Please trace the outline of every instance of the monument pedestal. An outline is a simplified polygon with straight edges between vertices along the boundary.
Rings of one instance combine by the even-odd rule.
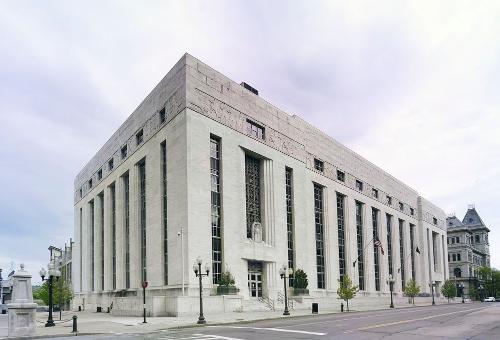
[[[14,273],[13,277],[12,296],[11,303],[7,304],[8,310],[8,333],[9,337],[26,336],[33,336],[36,332],[36,310],[37,304],[33,302],[31,280],[31,276],[28,272],[24,271],[24,264],[20,264],[20,270]]]
[[[36,311],[37,303],[9,303],[8,306],[8,321],[9,337],[27,336],[31,336],[35,335],[36,331]]]

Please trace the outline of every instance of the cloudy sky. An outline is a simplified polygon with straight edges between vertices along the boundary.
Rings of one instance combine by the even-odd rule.
[[[445,210],[462,218],[471,202],[491,230],[490,240],[493,266],[500,266],[500,221],[500,3],[496,1],[288,1],[280,4],[268,1],[36,1],[2,0],[0,4],[0,213],[0,267],[9,271],[12,264],[26,263],[28,271],[36,272],[48,262],[48,245],[62,246],[73,235],[73,178],[182,55],[188,52],[238,82],[245,81],[258,88],[262,97],[291,114],[299,115],[406,183]]]

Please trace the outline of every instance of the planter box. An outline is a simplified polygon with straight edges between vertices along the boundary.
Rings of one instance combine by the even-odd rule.
[[[292,290],[294,296],[309,295],[309,289],[306,289],[294,288],[293,291]]]
[[[237,293],[237,287],[233,286],[218,286],[217,289],[217,295],[236,295]]]

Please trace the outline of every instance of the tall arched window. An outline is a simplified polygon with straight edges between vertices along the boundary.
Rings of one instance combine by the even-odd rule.
[[[455,267],[454,272],[455,277],[461,277],[461,270],[460,268],[456,268]]]

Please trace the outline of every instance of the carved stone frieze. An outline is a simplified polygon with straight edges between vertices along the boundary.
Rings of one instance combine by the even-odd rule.
[[[246,124],[247,118],[252,119],[251,117],[204,92],[200,89],[196,89],[196,93],[195,102],[186,104],[189,108],[214,120],[243,134],[251,136],[247,133]],[[265,126],[265,140],[255,139],[277,150],[302,162],[306,162],[306,157],[305,146],[283,134],[268,126]]]

